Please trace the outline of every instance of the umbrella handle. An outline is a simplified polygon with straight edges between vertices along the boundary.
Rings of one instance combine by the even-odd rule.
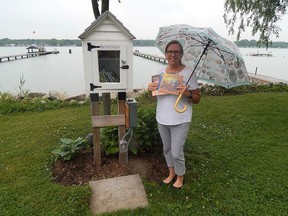
[[[186,111],[187,107],[188,106],[184,105],[184,108],[181,110],[177,108],[178,104],[181,99],[183,94],[181,93],[180,93],[174,105],[174,108],[177,112],[182,113]]]

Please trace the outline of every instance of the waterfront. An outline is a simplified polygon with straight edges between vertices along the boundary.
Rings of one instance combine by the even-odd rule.
[[[82,47],[47,47],[48,51],[57,49],[60,53],[43,56],[0,63],[0,92],[6,92],[17,93],[20,82],[20,77],[23,76],[26,81],[24,85],[24,89],[34,92],[40,92],[47,93],[51,90],[65,92],[70,95],[81,94],[85,92],[84,74],[82,54]],[[285,80],[288,80],[287,65],[288,53],[288,49],[269,49],[268,51],[265,49],[245,48],[241,48],[248,72],[254,73],[257,67],[257,74],[263,75]],[[133,72],[134,70],[133,85],[134,88],[145,88],[150,81],[152,75],[158,71],[163,65],[163,64],[134,56],[133,59]],[[0,47],[0,56],[26,53],[26,47]],[[155,55],[163,55],[156,47],[134,47],[134,49],[144,53],[149,53]],[[255,57],[249,55],[252,53],[258,53],[256,52],[263,53],[271,52],[274,57]],[[68,54],[71,48],[72,53]]]

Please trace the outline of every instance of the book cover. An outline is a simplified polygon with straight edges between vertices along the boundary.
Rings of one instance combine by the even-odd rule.
[[[179,90],[176,89],[178,85],[182,83],[183,81],[183,77],[182,75],[174,74],[170,74],[164,73],[159,83],[159,86],[158,91],[163,93],[170,94],[179,95]]]
[[[153,83],[160,83],[161,79],[163,75],[164,74],[156,74],[158,75],[153,75],[152,78],[151,77]]]
[[[161,92],[159,91],[159,87],[163,76],[163,72],[162,74],[153,75],[152,78],[152,82],[154,83],[158,83],[158,87],[157,90],[153,91],[152,92],[152,96],[163,95],[167,94],[168,93]]]

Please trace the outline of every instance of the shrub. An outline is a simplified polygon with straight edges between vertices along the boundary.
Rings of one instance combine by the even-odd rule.
[[[161,148],[161,141],[158,129],[156,118],[156,111],[155,106],[148,106],[146,107],[142,107],[138,109],[138,125],[136,129],[135,127],[135,137],[139,145],[139,149],[142,151],[146,151],[155,152],[159,151]]]
[[[36,98],[30,99],[32,98],[25,97],[22,99],[17,98],[14,96],[8,93],[1,93],[0,91],[0,114],[4,115],[5,114],[20,112],[33,111],[41,111],[51,109],[56,109],[64,107],[72,107],[84,105],[88,104],[89,103],[85,103],[81,104],[77,102],[72,102],[56,100],[50,100],[47,98]]]
[[[14,102],[16,101],[16,99],[12,94],[8,93],[4,93],[0,92],[0,103],[4,103],[7,102],[5,103],[11,102],[9,103]]]
[[[232,95],[236,95],[249,93],[260,92],[288,92],[288,85],[284,83],[271,83],[267,84],[255,84],[239,86],[228,89],[225,88],[221,86],[213,85],[209,84],[205,84],[200,87],[201,93],[204,95],[215,96]]]

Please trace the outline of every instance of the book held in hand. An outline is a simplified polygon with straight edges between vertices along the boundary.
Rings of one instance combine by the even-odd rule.
[[[161,74],[152,76],[152,82],[154,82],[158,83],[158,88],[157,90],[152,92],[152,94],[153,96],[166,94],[170,94],[179,95],[179,90],[177,90],[177,86],[183,82],[183,76],[181,75],[176,74],[172,74],[164,73],[166,74]]]
[[[152,96],[154,96],[166,94],[167,93],[161,92],[159,91],[159,87],[161,80],[163,76],[163,74],[156,74],[158,75],[153,75],[152,78],[152,82],[154,83],[158,83],[158,87],[157,90],[153,91],[152,92]]]

